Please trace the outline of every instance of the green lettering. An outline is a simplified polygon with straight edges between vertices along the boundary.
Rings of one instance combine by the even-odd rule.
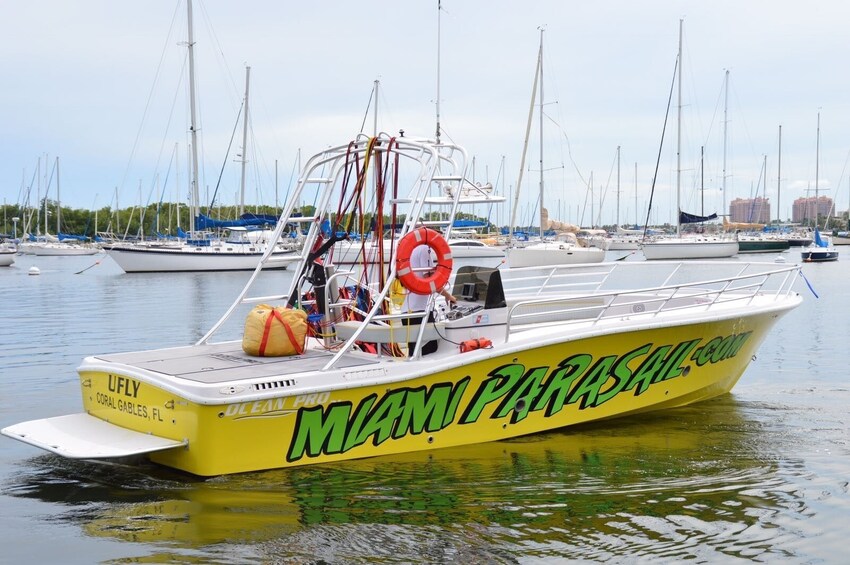
[[[735,338],[734,344],[730,348],[727,358],[731,358],[736,356],[746,341],[748,340],[752,333],[752,331],[740,334]]]
[[[294,436],[287,457],[288,462],[298,461],[306,454],[310,457],[315,457],[324,453],[329,454],[342,452],[349,417],[352,407],[350,402],[332,404],[324,413],[322,405],[311,408],[303,408],[298,411]]]
[[[671,348],[670,344],[656,348],[644,362],[640,365],[623,390],[630,390],[638,386],[634,394],[637,396],[645,392],[652,383],[657,374],[662,370],[665,364],[667,354]]]
[[[571,404],[576,402],[581,398],[580,409],[584,409],[590,406],[595,406],[597,401],[600,388],[608,381],[611,368],[617,357],[615,356],[608,356],[600,359],[594,365],[577,383],[571,392],[567,403]]]
[[[459,381],[452,392],[452,395],[442,423],[442,427],[445,427],[454,421],[455,416],[458,406],[468,384],[471,380],[471,378],[467,376]]]
[[[632,372],[628,365],[634,358],[647,354],[651,348],[651,344],[646,344],[620,357],[613,365],[611,372],[614,382],[610,388],[603,392],[599,392],[595,406],[603,404],[621,392],[624,386],[631,378]]]
[[[697,350],[694,354],[692,358],[697,364],[698,366],[702,366],[708,363],[721,340],[718,336],[712,339],[705,345]]]
[[[669,357],[668,361],[661,372],[653,382],[659,382],[677,377],[681,375],[684,369],[681,365],[684,360],[700,340],[698,339],[680,343]]]
[[[548,367],[538,367],[532,369],[525,374],[523,378],[511,392],[510,396],[506,397],[495,412],[494,417],[501,418],[505,417],[509,412],[514,411],[510,422],[515,423],[524,419],[531,409],[533,399],[540,393],[542,380],[548,371]],[[524,401],[518,409],[519,400],[524,400]]]
[[[350,436],[345,449],[365,443],[369,436],[374,434],[373,444],[377,446],[389,438],[403,409],[402,405],[408,395],[408,390],[403,389],[384,395],[369,415],[365,423],[357,435],[356,439],[352,444]]]
[[[490,373],[490,378],[484,380],[460,420],[460,424],[472,423],[476,422],[485,407],[508,393],[522,377],[524,372],[524,366],[520,364],[512,364],[499,367]]]
[[[728,352],[734,341],[735,337],[733,334],[724,338],[719,344],[711,356],[710,360],[712,364],[716,363],[725,359]]]
[[[553,373],[547,383],[544,392],[535,401],[532,410],[537,411],[546,406],[545,416],[549,417],[558,412],[563,408],[568,393],[574,380],[587,369],[593,358],[588,354],[576,354],[562,361]]]
[[[343,451],[347,451],[356,445],[360,444],[356,442],[360,434],[360,430],[369,414],[372,406],[377,398],[377,394],[372,394],[363,399],[355,411],[353,419],[349,422],[345,442],[343,447]]]
[[[424,386],[416,389],[408,389],[406,398],[396,424],[392,437],[397,439],[409,433],[418,434],[425,430],[430,432],[439,430],[450,424],[453,420],[460,400],[471,378],[466,377],[453,386],[449,383],[441,383],[433,386],[429,392]]]

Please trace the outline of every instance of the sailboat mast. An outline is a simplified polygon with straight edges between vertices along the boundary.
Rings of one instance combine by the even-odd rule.
[[[56,160],[57,191],[56,214],[56,234],[58,238],[60,232],[61,226],[61,205],[60,192],[59,169],[59,159],[57,155]]]
[[[198,217],[200,213],[200,197],[198,177],[198,160],[197,139],[196,116],[196,102],[195,83],[193,23],[192,14],[192,0],[187,0],[188,42],[189,80],[190,112],[190,122],[192,170],[191,188],[192,202],[192,224],[189,231],[194,231],[194,219]]]
[[[520,164],[518,179],[516,185],[509,229],[509,240],[513,240],[514,227],[516,223],[516,216],[519,206],[519,201],[520,189],[524,171],[525,161],[527,154],[528,144],[533,116],[533,112],[542,65],[542,29],[541,31],[541,40],[538,54],[538,58],[533,85],[526,130]]]
[[[782,127],[783,126],[779,125],[778,144],[778,162],[777,185],[777,223],[781,222],[780,210],[781,180],[781,158],[782,136]]]
[[[763,176],[764,180],[762,201],[759,204],[758,210],[759,224],[762,217],[763,217],[763,208],[766,204],[765,199],[766,201],[767,195],[766,189],[767,183],[767,154],[764,155]],[[770,220],[768,217],[768,224]]]
[[[36,234],[40,236],[41,210],[41,157],[39,156],[37,161],[36,182],[37,187],[36,208]],[[47,165],[46,160],[45,162],[45,168]]]
[[[727,116],[728,108],[728,89],[729,71],[728,68],[725,72],[724,89],[724,126],[723,149],[723,162],[722,185],[722,213],[726,215],[726,199],[727,189],[726,185],[727,175],[727,142],[728,120]]]
[[[539,131],[540,144],[539,153],[539,171],[540,176],[539,185],[540,233],[541,241],[545,230],[544,221],[544,210],[543,206],[544,186],[543,155],[543,108],[544,104],[543,75],[543,34],[544,30],[541,28],[540,32],[539,75],[539,92],[540,96],[539,107]]]
[[[246,76],[244,100],[243,129],[243,135],[241,177],[239,214],[241,217],[244,213],[245,199],[246,170],[247,160],[247,139],[249,115],[249,96],[250,66],[246,66]]]
[[[374,81],[374,97],[373,120],[373,136],[377,138],[378,116],[378,106],[379,86],[380,82],[377,78]]]
[[[682,36],[683,20],[680,18],[679,35],[679,45],[678,54],[679,64],[678,85],[678,104],[677,127],[677,173],[676,177],[677,195],[676,203],[677,205],[677,237],[681,232],[680,214],[681,214],[680,194],[681,174],[681,136],[682,98]]]
[[[820,112],[817,113],[817,128],[816,151],[816,164],[815,171],[816,175],[815,184],[815,207],[814,222],[816,229],[818,225],[819,201],[819,153],[820,131]]]
[[[700,183],[701,191],[700,189],[701,199],[701,216],[705,217],[704,204],[704,196],[705,192],[704,179],[704,146],[701,146],[700,176]]]
[[[621,193],[620,184],[620,145],[617,148],[617,205],[616,212],[617,216],[616,221],[616,225],[619,226],[620,214],[620,197]]]
[[[440,22],[441,0],[438,0],[437,36],[437,66],[436,89],[436,143],[440,144],[440,133],[441,129],[440,124],[440,59],[441,35]]]
[[[175,158],[175,182],[174,184],[176,208],[176,225],[180,227],[180,176],[179,153],[179,146],[177,142],[175,142],[174,152]],[[172,214],[169,214],[169,233],[173,233],[171,227]]]

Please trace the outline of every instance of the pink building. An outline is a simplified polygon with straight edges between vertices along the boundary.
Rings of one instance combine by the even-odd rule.
[[[729,206],[730,221],[734,223],[761,223],[765,224],[770,223],[771,217],[770,203],[768,198],[757,197],[753,199],[745,199],[737,198],[732,201]]]
[[[795,200],[793,204],[792,213],[792,221],[796,223],[800,223],[813,220],[817,218],[824,218],[830,215],[833,207],[833,202],[832,198],[825,196],[816,197],[802,197]]]

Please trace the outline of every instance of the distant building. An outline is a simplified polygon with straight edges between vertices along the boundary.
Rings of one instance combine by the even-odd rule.
[[[770,223],[771,216],[770,203],[768,198],[757,197],[753,199],[746,199],[736,198],[730,204],[730,221],[734,223],[761,223],[766,224]]]
[[[824,218],[830,215],[833,207],[833,202],[832,198],[825,196],[816,197],[802,197],[795,200],[793,204],[792,213],[792,221],[796,223],[811,221],[819,217]]]

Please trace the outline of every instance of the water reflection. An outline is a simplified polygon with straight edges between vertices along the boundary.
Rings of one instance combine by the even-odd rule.
[[[775,520],[780,511],[805,516],[805,505],[798,494],[786,487],[784,475],[806,473],[803,463],[785,460],[781,467],[768,449],[771,439],[745,407],[729,395],[697,406],[629,418],[509,441],[324,465],[198,480],[156,466],[111,468],[44,455],[28,461],[4,491],[14,496],[34,498],[67,508],[58,518],[80,526],[88,535],[198,550],[222,543],[248,545],[266,557],[305,559],[386,557],[395,560],[509,560],[518,555],[529,557],[566,556],[588,560],[649,556],[671,559],[735,557],[760,558],[775,557],[772,540],[784,533]]]

